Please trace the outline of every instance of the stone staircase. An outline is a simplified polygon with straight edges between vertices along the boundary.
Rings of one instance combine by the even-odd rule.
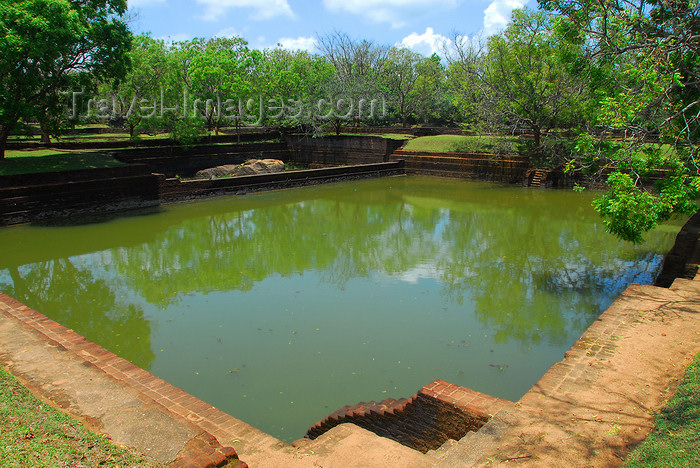
[[[346,423],[351,423],[384,437],[423,453],[434,452],[446,447],[450,440],[459,440],[467,434],[476,431],[487,423],[493,414],[505,407],[510,406],[509,402],[445,382],[437,380],[422,388],[410,398],[397,400],[389,399],[378,402],[371,401],[341,408],[320,421],[308,430],[306,438],[315,439],[336,426]]]
[[[537,168],[539,169],[534,169],[530,175],[528,187],[541,187],[544,180],[546,180],[549,171],[545,169],[541,169]]]

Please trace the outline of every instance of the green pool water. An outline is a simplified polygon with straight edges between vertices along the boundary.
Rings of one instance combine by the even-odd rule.
[[[371,400],[408,397],[436,377],[509,400],[519,400],[630,282],[651,283],[682,222],[666,225],[648,235],[646,244],[636,247],[618,241],[607,233],[590,206],[593,194],[523,188],[427,177],[395,177],[280,191],[168,206],[109,219],[91,219],[64,225],[11,227],[0,229],[0,288],[10,295],[125,358],[244,421],[287,441],[302,437],[309,426],[341,406]]]

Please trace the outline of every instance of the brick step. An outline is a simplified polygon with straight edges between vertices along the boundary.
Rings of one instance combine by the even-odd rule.
[[[683,291],[692,293],[696,293],[700,294],[700,281],[686,279],[684,278],[676,278],[672,284],[669,289],[676,291]]]
[[[453,439],[448,439],[445,443],[436,449],[430,450],[425,454],[427,455],[440,460],[444,459],[447,455],[450,449],[458,443],[458,441]],[[460,440],[467,440],[473,436],[476,432],[469,432]]]
[[[477,431],[469,433],[458,441],[449,447],[442,456],[437,466],[441,468],[459,468],[475,466],[483,466],[488,464],[487,460],[481,460],[485,453],[489,453],[498,448],[500,440],[506,433],[511,426],[515,424],[516,418],[508,409],[499,412],[480,428]]]

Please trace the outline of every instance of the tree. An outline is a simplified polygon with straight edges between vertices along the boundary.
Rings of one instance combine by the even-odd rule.
[[[643,234],[676,213],[690,214],[697,210],[696,200],[700,195],[700,172],[697,165],[700,109],[700,11],[695,0],[540,0],[540,5],[545,9],[561,13],[560,27],[568,41],[582,45],[581,58],[588,61],[596,80],[600,112],[593,128],[580,134],[577,143],[578,157],[569,167],[614,168],[608,179],[610,190],[596,201],[595,206],[611,232],[627,241],[642,242]],[[654,188],[648,185],[648,176],[663,176]]]
[[[406,127],[408,118],[415,110],[417,102],[414,92],[419,77],[418,68],[421,63],[424,59],[421,55],[405,48],[394,48],[390,49],[388,56],[384,81],[387,93],[397,112],[403,126]]]
[[[355,108],[348,109],[348,115],[357,123],[363,119],[363,113],[360,104],[361,100],[369,101],[382,97],[381,78],[387,64],[387,60],[390,48],[385,45],[379,45],[367,40],[358,41],[343,33],[335,32],[318,38],[318,47],[333,66],[335,70],[335,75],[329,83],[326,92],[333,102],[337,103],[343,100]],[[337,134],[339,133],[345,116],[332,120]]]
[[[145,116],[150,121],[156,120],[150,113],[157,114],[157,109],[153,109],[144,116],[141,104],[144,99],[144,109],[148,111],[152,103],[166,98],[170,102],[175,102],[178,97],[178,71],[172,55],[162,40],[157,40],[145,35],[135,36],[129,55],[131,68],[124,79],[115,83],[105,83],[109,93],[119,105],[114,109],[117,120],[124,123],[128,126],[131,139],[136,139]]]
[[[482,92],[478,102],[481,116],[486,115],[511,129],[528,128],[533,134],[535,155],[542,153],[544,136],[549,130],[570,124],[575,118],[572,114],[576,112],[578,99],[583,89],[583,79],[568,72],[562,59],[566,51],[563,46],[575,47],[559,41],[555,33],[552,15],[528,10],[515,10],[511,22],[503,33],[490,37],[486,49],[471,42],[457,42],[457,56],[462,73]]]
[[[277,47],[265,50],[261,66],[261,72],[259,76],[258,89],[269,106],[270,112],[267,116],[269,122],[284,125],[300,125],[309,126],[314,129],[318,128],[320,123],[319,116],[313,105],[326,97],[326,91],[334,73],[334,68],[324,56],[314,55],[304,51],[291,51]]]
[[[184,46],[190,53],[185,64],[186,80],[195,99],[193,103],[194,110],[200,113],[207,123],[207,130],[214,130],[218,135],[218,128],[223,121],[234,116],[225,114],[225,107],[232,107],[237,108],[237,104],[225,103],[230,99],[239,98],[245,100],[250,98],[255,88],[256,75],[262,56],[261,52],[249,49],[245,40],[239,37],[229,38],[221,38],[215,37],[205,42],[201,39],[194,39],[191,43]]]
[[[446,70],[442,63],[440,56],[433,54],[431,56],[423,59],[417,65],[418,76],[411,96],[414,101],[414,112],[417,118],[424,123],[435,121],[452,122],[454,118],[455,108],[452,102],[452,98],[446,77]]]
[[[123,77],[128,68],[127,52],[131,43],[131,34],[124,20],[127,0],[4,0],[0,6],[0,29],[4,38],[0,41],[0,159],[4,158],[5,147],[8,136],[30,121],[40,118],[42,112],[56,112],[62,107],[56,104],[58,99],[66,98],[58,92],[74,83],[77,77],[85,76],[117,79]]]

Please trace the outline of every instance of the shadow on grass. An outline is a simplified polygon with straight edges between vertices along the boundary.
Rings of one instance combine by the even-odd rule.
[[[0,175],[9,175],[35,173],[70,170],[112,167],[125,165],[123,163],[114,159],[110,153],[100,152],[71,153],[46,150],[39,151],[8,151],[5,159],[0,160]]]

